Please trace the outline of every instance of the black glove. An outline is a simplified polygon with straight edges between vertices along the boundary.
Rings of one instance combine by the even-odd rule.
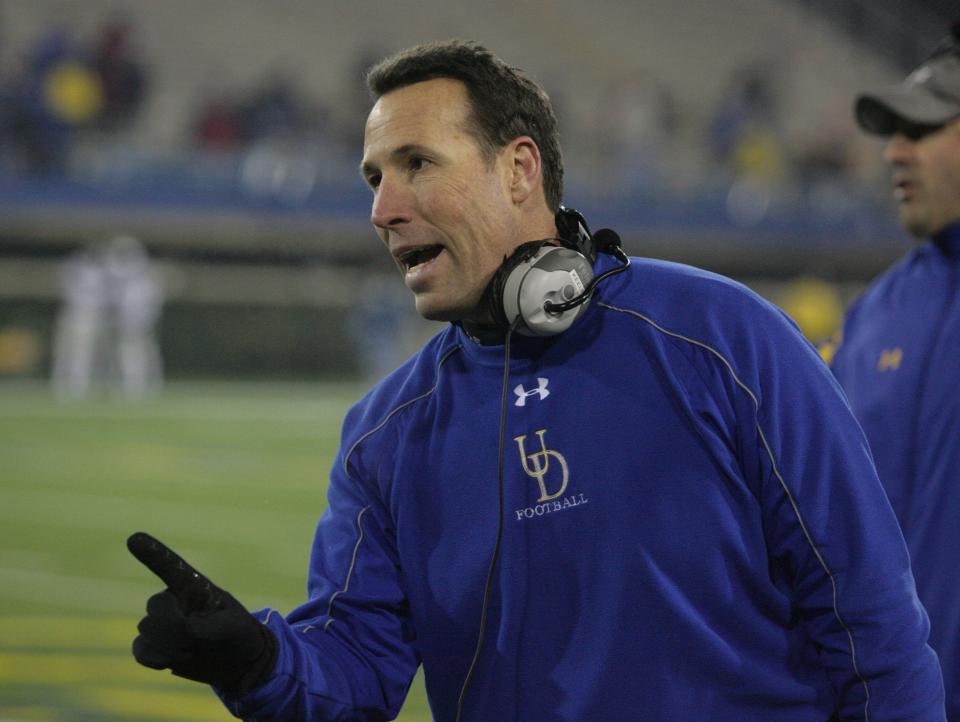
[[[127,546],[131,553],[167,585],[167,589],[151,597],[147,603],[147,614],[138,625],[139,635],[133,642],[133,655],[140,664],[155,669],[169,668],[175,675],[213,685],[230,696],[239,696],[256,687],[271,675],[276,664],[279,645],[274,633],[250,614],[233,596],[216,586],[163,544],[146,533],[136,532],[127,539]]]

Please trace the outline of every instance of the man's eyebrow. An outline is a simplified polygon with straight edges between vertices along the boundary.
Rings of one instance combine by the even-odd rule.
[[[391,159],[410,157],[408,156],[419,154],[427,154],[431,151],[425,146],[420,144],[411,143],[400,146],[391,153]]]

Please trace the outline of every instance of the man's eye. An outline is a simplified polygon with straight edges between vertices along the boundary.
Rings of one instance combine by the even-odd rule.
[[[367,176],[366,181],[371,189],[376,189],[380,184],[381,178],[381,174],[375,174]]]
[[[898,124],[897,131],[901,133],[910,140],[915,142],[920,140],[927,136],[939,131],[944,126],[941,124],[929,124],[913,123],[905,121]]]
[[[426,158],[414,156],[409,159],[408,163],[408,167],[410,171],[417,171],[421,170],[427,166],[430,162]]]

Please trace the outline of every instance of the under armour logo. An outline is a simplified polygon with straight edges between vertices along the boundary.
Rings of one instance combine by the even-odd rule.
[[[548,378],[539,377],[537,380],[539,384],[537,388],[527,391],[521,383],[514,388],[514,392],[517,397],[515,402],[515,406],[520,407],[524,407],[528,396],[536,395],[542,400],[546,398],[550,393],[547,388],[548,382]]]

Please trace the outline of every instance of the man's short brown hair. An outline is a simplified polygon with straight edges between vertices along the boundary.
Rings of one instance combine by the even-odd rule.
[[[542,87],[519,69],[510,67],[486,48],[472,41],[450,40],[419,45],[400,52],[383,60],[370,69],[367,75],[367,84],[374,97],[378,98],[394,90],[436,78],[451,78],[465,83],[471,107],[471,129],[476,136],[485,155],[492,159],[496,152],[518,137],[529,136],[534,140],[541,154],[544,192],[547,205],[554,213],[561,207],[563,192],[563,164],[556,118],[548,96]]]

